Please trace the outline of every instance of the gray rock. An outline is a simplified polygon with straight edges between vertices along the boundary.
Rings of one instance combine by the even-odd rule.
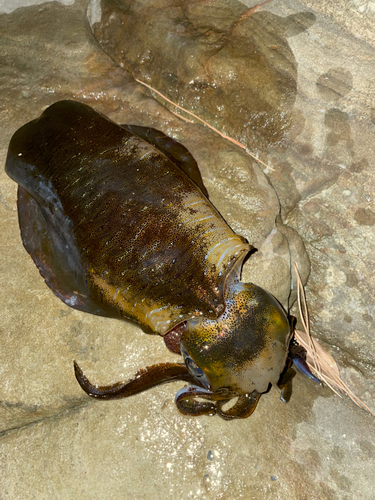
[[[247,420],[228,423],[218,418],[183,418],[172,401],[181,383],[170,384],[122,401],[100,402],[87,398],[74,379],[72,361],[76,359],[94,382],[105,384],[132,376],[140,367],[175,359],[158,336],[147,336],[128,323],[100,318],[69,309],[50,292],[23,247],[18,233],[15,184],[0,170],[0,206],[3,231],[0,246],[2,324],[0,332],[0,412],[1,416],[0,457],[1,497],[7,500],[18,498],[113,498],[267,498],[372,499],[374,487],[374,418],[299,375],[294,382],[294,393],[288,406],[281,404],[276,389],[261,398],[258,410]],[[69,7],[54,2],[0,15],[2,65],[0,85],[0,153],[4,163],[10,137],[20,125],[38,116],[44,108],[60,99],[71,98],[86,102],[120,123],[129,122],[157,128],[183,142],[197,159],[212,200],[232,227],[260,249],[246,264],[243,277],[273,291],[286,306],[295,299],[290,295],[291,262],[298,260],[305,279],[310,266],[299,232],[304,237],[312,264],[308,294],[314,334],[339,349],[333,352],[343,364],[345,377],[370,406],[374,398],[372,299],[373,193],[372,157],[371,86],[373,49],[318,13],[315,25],[283,41],[283,49],[291,60],[296,83],[284,118],[274,100],[270,112],[286,122],[282,138],[267,145],[266,134],[251,137],[254,149],[275,171],[263,170],[245,153],[198,124],[188,124],[172,114],[99,47],[93,36],[85,13],[86,1],[78,0]],[[288,1],[256,19],[274,20],[279,27],[283,20],[312,19],[296,16],[306,8]],[[216,10],[217,29],[229,24],[247,8],[235,2]],[[88,14],[92,25],[100,21],[106,10],[95,0]],[[195,1],[190,18],[212,23],[212,17]],[[279,199],[283,217],[292,227],[281,222]]]

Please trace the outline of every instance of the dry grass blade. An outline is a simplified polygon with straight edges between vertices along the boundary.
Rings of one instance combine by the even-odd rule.
[[[352,392],[348,386],[342,381],[337,364],[333,358],[310,334],[309,320],[307,306],[304,289],[299,273],[297,264],[294,263],[297,277],[298,287],[297,291],[298,295],[298,304],[302,323],[305,331],[295,330],[294,335],[297,341],[306,351],[306,361],[313,374],[320,380],[325,383],[337,394],[343,393],[350,397],[357,405],[365,409],[375,416],[375,413]]]
[[[204,120],[195,114],[185,109],[172,101],[159,91],[155,89],[151,86],[140,80],[135,78],[138,83],[146,87],[160,96],[166,101],[180,110],[184,112],[193,117],[218,134],[223,138],[231,142],[242,149],[246,151],[254,160],[263,165],[270,170],[274,171],[274,169],[260,160],[256,155],[248,150],[245,145],[234,139],[222,133],[214,127]],[[172,111],[173,114],[184,120],[188,122],[193,123],[192,121]]]

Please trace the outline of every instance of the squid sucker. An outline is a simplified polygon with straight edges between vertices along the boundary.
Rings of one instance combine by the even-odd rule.
[[[114,399],[130,396],[160,384],[175,380],[187,381],[189,385],[176,394],[176,404],[180,412],[187,415],[217,414],[226,420],[248,417],[256,408],[260,395],[276,384],[281,389],[283,402],[289,400],[294,373],[289,355],[293,326],[282,306],[270,293],[251,283],[241,283],[240,278],[244,259],[254,248],[242,237],[235,234],[209,200],[197,164],[185,147],[157,130],[133,125],[118,125],[87,105],[66,99],[49,106],[39,118],[28,123],[15,132],[11,140],[5,168],[9,176],[18,183],[18,212],[22,241],[47,284],[57,297],[70,307],[93,314],[130,321],[139,325],[144,332],[161,335],[169,349],[183,357],[183,363],[163,363],[142,369],[130,380],[103,387],[91,384],[75,362],[75,375],[83,390],[93,398]]]

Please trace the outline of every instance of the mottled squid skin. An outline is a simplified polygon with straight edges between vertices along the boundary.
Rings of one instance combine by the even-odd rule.
[[[176,395],[176,403],[181,412],[192,415],[217,413],[225,419],[248,417],[254,410],[260,395],[268,390],[270,384],[278,384],[284,391],[294,374],[286,366],[291,329],[286,313],[274,297],[259,287],[239,282],[243,261],[252,249],[243,237],[236,235],[209,201],[196,162],[184,147],[160,132],[147,128],[116,124],[86,105],[72,101],[61,101],[51,106],[37,119],[25,125],[14,134],[9,147],[5,171],[19,184],[18,199],[19,221],[23,243],[52,291],[69,306],[98,315],[126,319],[138,324],[145,332],[163,335],[170,348],[173,334],[175,338],[174,350],[183,354],[185,364],[167,363],[141,370],[133,380],[104,387],[93,386],[75,363],[76,376],[84,390],[91,396],[107,399],[129,396],[158,384],[178,379],[194,384]],[[223,409],[224,403],[237,396],[238,402],[228,410]]]
[[[204,372],[210,383],[211,389],[215,391],[223,387],[229,387],[240,394],[256,392],[262,393],[267,391],[269,383],[276,385],[286,362],[286,344],[288,340],[289,322],[279,303],[263,289],[254,285],[237,282],[233,284],[226,300],[226,308],[224,314],[216,320],[206,319],[192,319],[187,322],[188,326],[186,333],[182,335],[181,344],[195,362]],[[251,342],[248,341],[250,331],[251,333]]]

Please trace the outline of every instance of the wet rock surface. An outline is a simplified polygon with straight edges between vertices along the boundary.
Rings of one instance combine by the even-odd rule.
[[[93,32],[101,47],[117,62],[137,78],[151,84],[170,99],[192,112],[199,112],[199,116],[222,131],[243,142],[251,149],[255,147],[262,149],[271,143],[281,147],[291,125],[291,114],[297,91],[297,65],[286,38],[304,31],[314,20],[314,14],[305,13],[283,17],[264,11],[253,12],[238,1],[229,3],[223,0],[212,3],[207,1],[175,2],[161,0],[151,3],[107,0],[101,3],[102,12],[100,22],[92,23]]]
[[[0,72],[1,159],[5,160],[7,146],[13,132],[58,99],[77,99],[93,106],[115,121],[155,127],[183,142],[197,160],[212,201],[231,226],[260,250],[247,261],[243,278],[270,290],[287,306],[296,296],[290,297],[291,261],[298,260],[303,275],[307,278],[309,263],[299,232],[303,237],[313,266],[307,289],[314,334],[331,346],[349,384],[371,407],[374,397],[373,290],[374,163],[371,83],[375,49],[315,12],[293,1],[268,6],[236,23],[250,5],[218,2],[208,10],[206,2],[175,3],[163,17],[167,2],[134,3],[141,13],[125,2],[91,2],[87,17],[85,0],[71,5],[47,3],[0,15],[2,65]],[[331,499],[372,498],[375,448],[373,417],[297,375],[291,402],[283,406],[276,388],[262,398],[255,414],[245,421],[225,422],[217,418],[184,418],[177,412],[172,398],[183,383],[174,383],[119,402],[96,402],[84,396],[73,375],[72,360],[77,359],[92,380],[105,384],[132,376],[140,367],[175,359],[159,337],[145,335],[132,325],[70,310],[49,291],[20,241],[16,208],[16,187],[2,170],[0,194],[3,231],[1,250],[2,301],[0,418],[0,472],[4,498],[177,498],[240,498]],[[261,168],[245,153],[202,126],[184,122],[151,96],[150,92],[135,82],[133,74],[197,113],[224,132],[241,140],[275,170]],[[251,68],[262,75],[241,101]],[[170,31],[175,42],[166,59],[162,42]],[[151,9],[148,30],[140,30],[147,8]],[[135,30],[125,38],[127,48],[121,48],[124,26]],[[159,69],[141,55],[152,50]],[[202,69],[210,59],[210,83]],[[243,126],[257,115],[256,129]],[[231,85],[230,70],[242,75]],[[160,68],[177,76],[171,82]],[[250,51],[260,52],[250,65]],[[267,82],[265,99],[257,98]],[[231,114],[233,100],[239,112]]]

